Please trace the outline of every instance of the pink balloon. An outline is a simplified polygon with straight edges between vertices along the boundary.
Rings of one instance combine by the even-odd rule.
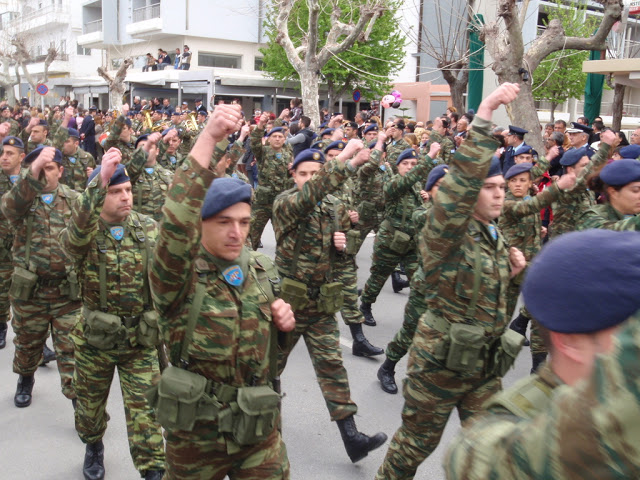
[[[391,96],[392,94],[395,98],[397,100],[401,101],[402,99],[402,93],[397,90],[395,90],[391,92]]]
[[[382,99],[381,103],[384,108],[389,108],[396,100],[394,96],[392,95],[385,95]]]

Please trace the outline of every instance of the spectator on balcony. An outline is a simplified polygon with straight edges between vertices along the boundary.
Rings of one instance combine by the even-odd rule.
[[[147,53],[146,56],[146,64],[142,69],[143,72],[146,72],[150,70],[152,71],[156,71],[157,69],[157,60],[150,54],[152,53]]]
[[[183,52],[181,56],[180,67],[181,70],[189,70],[190,66],[191,57],[191,53],[188,46],[184,44]]]
[[[181,56],[181,52],[180,48],[176,48],[174,64],[174,69],[179,69],[180,65]]]

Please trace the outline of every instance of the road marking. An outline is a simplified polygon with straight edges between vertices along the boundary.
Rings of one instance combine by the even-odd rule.
[[[353,344],[352,340],[347,339],[344,337],[340,336],[340,344],[348,348],[352,349],[352,344]]]

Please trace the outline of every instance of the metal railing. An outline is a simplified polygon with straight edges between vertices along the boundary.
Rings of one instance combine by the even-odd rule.
[[[623,104],[623,116],[632,117],[640,117],[640,105],[630,104]],[[600,115],[603,116],[613,116],[613,107],[611,103],[602,102],[601,106]],[[584,109],[584,102],[580,100],[577,104],[577,111],[581,113]]]
[[[98,19],[100,20],[96,20],[89,22],[85,23],[83,27],[83,34],[87,34],[97,32],[101,32],[103,27],[102,26],[102,19]]]
[[[135,23],[155,18],[160,18],[160,2],[155,4],[133,10],[133,17],[132,22]]]

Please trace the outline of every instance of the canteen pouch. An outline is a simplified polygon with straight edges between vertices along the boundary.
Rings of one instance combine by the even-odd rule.
[[[83,313],[85,316],[86,327],[84,333],[85,338],[88,344],[101,350],[108,350],[116,347],[116,345],[127,338],[127,328],[122,324],[121,317],[100,311],[90,311],[85,309]]]
[[[349,230],[346,234],[346,246],[345,253],[349,255],[353,255],[357,254],[358,244],[360,240],[360,232],[356,230]]]
[[[19,267],[15,267],[11,279],[11,284],[9,292],[11,297],[21,300],[29,300],[33,295],[38,279],[38,275],[23,268]]]
[[[271,203],[272,199],[272,191],[270,187],[258,186],[255,192],[255,199],[256,203],[261,204],[267,204]]]
[[[139,345],[147,347],[154,347],[160,344],[160,334],[158,324],[159,315],[154,309],[143,313],[137,326],[136,331],[136,340]]]
[[[446,367],[452,371],[472,373],[476,372],[485,341],[483,328],[479,326],[470,325],[459,323],[455,323],[451,325],[449,333],[450,342],[446,362]]]
[[[332,314],[340,311],[343,305],[344,301],[343,285],[339,282],[334,282],[330,283],[324,284],[320,287],[320,292],[317,301],[318,307],[318,311],[323,313]]]
[[[375,205],[371,202],[363,201],[358,208],[358,212],[360,220],[363,223],[369,222],[375,219],[377,215],[377,211]]]
[[[393,236],[390,246],[391,250],[399,254],[404,254],[410,249],[411,245],[411,236],[405,233],[395,229]]]
[[[285,277],[281,281],[281,291],[280,298],[291,305],[292,310],[299,310],[304,308],[308,304],[309,298],[307,292],[307,287],[304,283]]]
[[[198,404],[205,395],[207,380],[204,376],[170,365],[164,371],[157,386],[147,393],[148,403],[155,409],[156,419],[164,429],[192,431],[198,416]]]
[[[488,373],[492,374],[498,377],[503,377],[512,367],[516,358],[520,351],[525,340],[524,336],[509,328],[495,341],[495,348],[492,348],[490,358],[491,365]]]
[[[67,280],[69,289],[68,296],[69,300],[75,301],[80,300],[80,288],[76,272],[74,271],[70,271],[67,277]]]
[[[234,441],[240,445],[253,445],[265,440],[275,427],[279,412],[280,395],[268,386],[258,386],[256,387],[246,387],[238,389],[237,400],[239,411],[233,422],[233,435]]]

